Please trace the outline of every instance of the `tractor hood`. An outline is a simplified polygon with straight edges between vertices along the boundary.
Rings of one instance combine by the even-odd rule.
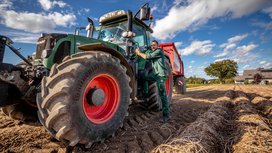
[[[82,49],[82,46],[93,46],[88,50],[92,50],[95,46],[104,47],[110,48],[119,52],[123,55],[125,55],[125,50],[118,45],[110,42],[106,42],[101,40],[92,38],[88,38],[83,36],[75,36],[76,45],[77,49],[76,47],[77,52],[80,52],[81,50],[85,50],[87,49]]]

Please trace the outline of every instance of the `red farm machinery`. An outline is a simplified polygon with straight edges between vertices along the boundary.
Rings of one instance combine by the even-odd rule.
[[[159,44],[159,45],[163,50],[168,57],[169,57],[172,68],[173,80],[174,85],[173,88],[174,92],[180,94],[185,94],[186,92],[186,83],[185,78],[184,65],[180,55],[179,55],[178,51],[173,42],[170,42],[166,43]]]

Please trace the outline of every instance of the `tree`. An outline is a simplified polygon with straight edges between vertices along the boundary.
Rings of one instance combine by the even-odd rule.
[[[222,60],[224,61],[220,61],[213,63],[212,63],[207,67],[205,69],[206,74],[213,77],[217,77],[220,81],[220,83],[224,84],[226,79],[230,79],[234,77],[239,73],[237,73],[238,67],[238,66],[236,62],[232,60]]]
[[[258,73],[254,75],[254,82],[255,84],[259,84],[262,80],[262,75],[261,75]]]
[[[192,77],[192,76],[186,79],[186,81],[187,84],[203,84],[207,81],[203,78],[197,77],[196,76]]]

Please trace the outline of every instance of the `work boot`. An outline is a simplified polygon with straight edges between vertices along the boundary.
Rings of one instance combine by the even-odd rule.
[[[163,114],[163,116],[160,120],[161,123],[166,123],[170,121],[171,119],[169,112],[168,114]]]

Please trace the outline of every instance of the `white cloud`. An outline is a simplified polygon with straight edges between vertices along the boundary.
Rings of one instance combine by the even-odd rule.
[[[267,13],[272,19],[272,6],[269,7],[262,10],[264,11],[262,12]]]
[[[266,63],[264,66],[264,68],[272,68],[272,63]]]
[[[44,10],[47,11],[55,7],[56,6],[58,6],[62,8],[68,5],[64,2],[62,1],[57,1],[43,0],[38,0],[38,1]]]
[[[251,23],[252,25],[258,27],[262,28],[266,30],[271,30],[272,28],[272,21],[267,22],[263,21],[259,21],[253,20]]]
[[[233,18],[238,18],[249,14],[261,9],[269,4],[272,4],[272,0],[227,0],[188,0],[187,3],[179,4],[183,1],[175,1],[174,6],[172,6],[167,15],[163,19],[156,20],[154,28],[154,32],[153,36],[159,39],[165,40],[165,39],[174,37],[181,31],[192,29],[194,29],[206,23],[211,19],[218,17],[227,16]]]
[[[40,36],[40,34],[31,33],[27,32],[24,32],[16,30],[5,30],[0,34],[2,34],[9,37],[12,41],[16,42],[25,43],[35,44]]]
[[[172,3],[174,3],[174,5],[179,5],[184,1],[182,0],[176,0]]]
[[[221,59],[217,59],[213,62],[218,62],[221,61],[229,59],[227,58],[219,58]]]
[[[191,66],[188,66],[189,70],[190,69],[194,66],[189,65]]]
[[[211,40],[207,40],[201,41],[196,40],[194,41],[190,44],[191,45],[185,48],[181,51],[180,52],[181,55],[189,55],[194,53],[199,55],[203,55],[207,54],[212,51],[212,50],[215,45],[216,44],[213,44]]]
[[[224,50],[223,52],[216,55],[213,57],[218,58],[223,57],[229,54],[229,51],[228,50]]]
[[[192,64],[196,62],[193,60],[189,63],[193,63]]]
[[[80,17],[81,14],[82,16],[85,15],[90,12],[90,9],[88,8],[83,8],[79,10],[78,9],[77,13]]]
[[[251,43],[251,44],[239,46],[235,48],[231,51],[229,51],[230,53],[228,56],[220,59],[216,59],[215,61],[221,61],[226,59],[230,59],[236,61],[236,62],[241,64],[242,63],[246,63],[246,64],[253,61],[257,59],[259,55],[257,54],[252,53],[251,51],[258,47],[256,44]]]
[[[183,43],[181,42],[175,42],[175,44],[176,48],[180,48],[181,47]]]
[[[181,47],[183,44],[183,42],[175,42],[175,46],[178,52],[181,53],[182,49],[182,47]]]
[[[28,32],[36,33],[43,32],[51,32],[56,28],[59,26],[65,27],[76,24],[73,22],[77,19],[75,15],[71,13],[67,14],[62,14],[58,12],[52,12],[47,14],[42,12],[43,13],[22,12],[17,12],[11,9],[12,7],[12,3],[9,3],[9,5],[0,5],[0,14],[1,24],[3,24],[7,27],[14,29],[21,30]]]
[[[261,61],[259,64],[262,66],[260,67],[267,68],[272,68],[272,62],[265,61]]]
[[[226,56],[227,55],[230,53],[231,49],[234,49],[241,40],[245,39],[248,35],[249,34],[242,34],[244,35],[240,35],[234,36],[228,39],[227,43],[224,43],[220,45],[220,48],[224,48],[222,52],[214,56],[215,57],[217,58]]]
[[[151,7],[151,14],[158,10],[158,7],[159,6],[155,5]]]
[[[68,25],[72,25],[76,24],[74,22],[76,18],[77,17],[73,14],[62,14],[58,12],[55,12],[51,13],[44,17],[47,17],[54,23],[58,26],[60,26],[67,27]]]
[[[262,65],[266,63],[266,61],[261,61],[262,62],[258,63]]]
[[[245,55],[241,54],[236,54],[231,57],[230,58],[238,63],[247,63],[245,64],[250,63],[253,61],[257,60],[258,56],[259,55],[255,54],[250,53]]]
[[[236,45],[235,43],[229,43],[231,44],[227,44],[225,47],[225,49],[227,49],[228,50],[233,48],[237,46]]]
[[[245,45],[237,47],[236,50],[233,51],[234,54],[244,55],[249,53],[249,52],[253,50],[258,46],[255,44],[248,44],[250,45]]]
[[[244,39],[249,35],[247,34],[242,34],[244,35],[239,35],[229,38],[228,41],[230,43],[232,43],[240,41]]]
[[[11,1],[7,0],[3,0],[0,4],[0,9],[7,9],[11,8],[13,3]]]
[[[250,65],[245,65],[244,64],[243,69],[246,69],[250,67]]]

